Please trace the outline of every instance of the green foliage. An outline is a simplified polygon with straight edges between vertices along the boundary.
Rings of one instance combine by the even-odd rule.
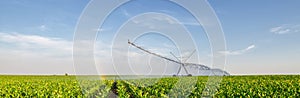
[[[8,97],[15,98],[23,97],[30,98],[35,97],[50,98],[48,97],[54,98],[79,97],[79,98],[86,97],[105,97],[109,91],[110,90],[107,86],[112,85],[107,81],[93,81],[87,80],[81,81],[77,81],[75,76],[67,76],[69,77],[61,76],[0,76],[0,98],[10,98]],[[83,84],[81,87],[79,84],[79,82]]]
[[[211,91],[216,88],[216,92],[212,97],[232,98],[241,97],[243,98],[246,97],[250,98],[265,97],[275,98],[280,97],[300,97],[300,75],[275,75],[273,76],[227,76],[223,77],[223,80],[217,88],[216,85],[211,86],[205,90]],[[211,95],[204,92],[207,83],[208,77],[198,77],[198,81],[195,84],[191,83],[187,83],[192,79],[196,78],[184,77],[179,78],[184,78],[182,82],[178,82],[178,77],[172,77],[170,78],[164,78],[157,81],[145,81],[145,79],[136,80],[118,81],[118,87],[119,97],[143,98],[154,97],[154,98],[159,97],[169,97],[184,98],[188,97],[193,98],[199,98],[205,95]],[[137,83],[144,83],[146,82],[157,82],[153,85],[148,86],[144,86]],[[133,83],[129,82],[131,81],[136,81]],[[187,85],[192,84],[194,85]]]
[[[272,98],[291,97],[300,97],[300,76],[294,75],[287,76],[281,75],[275,75],[273,76],[245,76],[225,77],[224,76],[223,81],[220,85],[219,92],[214,96],[233,97],[268,97]]]
[[[173,97],[185,98],[187,97],[194,98],[198,98],[208,93],[204,91],[214,90],[217,91],[213,97],[231,98],[232,97],[246,97],[250,98],[265,97],[275,98],[280,97],[300,97],[300,75],[276,75],[274,76],[225,76],[220,84],[218,88],[211,86],[213,88],[206,88],[207,82],[208,77],[172,77],[157,79],[153,78],[149,79],[145,79],[125,80],[127,81],[118,80],[114,85],[114,80],[77,80],[75,76],[67,76],[69,77],[61,76],[0,76],[0,98],[19,97],[25,97],[29,98],[34,97],[53,97],[57,98],[74,97],[84,98],[89,97],[96,98],[110,97],[112,93],[111,94],[111,89],[115,84],[116,88],[115,89],[119,97],[124,98],[142,98]],[[189,83],[192,78],[198,81],[194,83]]]

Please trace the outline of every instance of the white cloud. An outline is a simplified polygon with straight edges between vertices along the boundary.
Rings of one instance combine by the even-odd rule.
[[[170,24],[176,24],[176,20],[175,22],[173,18],[172,20],[170,17],[161,16],[157,15],[156,16],[152,15],[154,16],[150,18],[152,18],[159,21],[166,21]]]
[[[130,13],[128,11],[124,9],[122,9],[122,13],[127,17],[131,17]]]
[[[256,46],[255,45],[251,45],[247,47],[247,48],[239,50],[233,51],[220,51],[219,53],[227,55],[241,55],[255,48]]]
[[[151,29],[162,28],[167,28],[171,25],[183,25],[196,26],[200,26],[200,22],[199,24],[195,19],[189,18],[183,18],[176,20],[176,17],[170,16],[168,16],[164,14],[156,14],[158,13],[150,14],[148,13],[143,16],[143,18],[133,19],[132,22],[136,24],[141,24],[139,25],[147,27]],[[165,24],[162,24],[163,23]]]
[[[181,24],[185,25],[196,26],[201,26],[201,25],[196,19],[192,18],[186,18],[182,19],[182,20]]]
[[[96,29],[91,30],[93,31],[100,32],[105,31],[105,29],[101,28],[102,29],[98,28]]]
[[[65,54],[71,55],[72,51],[72,42],[70,41],[64,40],[60,38],[52,38],[44,37],[36,35],[28,35],[17,33],[1,33],[0,31],[0,42],[3,43],[10,43],[8,44],[16,46],[11,48],[14,50],[20,51],[27,52],[27,54],[34,54],[41,55],[40,53],[49,55],[53,56],[58,55],[67,55]],[[1,47],[4,48],[8,48],[6,47]],[[13,50],[9,50],[7,51],[11,51]]]
[[[49,28],[46,27],[46,25],[41,25],[40,27],[39,25],[39,29],[42,31],[45,31],[49,29]]]
[[[28,35],[17,33],[8,33],[0,32],[0,60],[1,61],[0,70],[1,73],[12,74],[61,74],[66,73],[74,74],[74,70],[72,62],[72,41],[65,40],[60,38],[54,38],[35,35]]]
[[[248,46],[245,50],[244,48],[244,51],[247,51],[255,48],[257,46],[253,45]]]
[[[287,24],[283,25],[276,27],[270,29],[269,31],[272,33],[278,34],[282,34],[295,33],[300,32],[300,25],[296,25]]]

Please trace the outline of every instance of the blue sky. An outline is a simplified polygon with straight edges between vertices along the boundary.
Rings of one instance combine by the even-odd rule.
[[[208,0],[208,1],[216,13],[222,26],[225,36],[228,51],[224,51],[220,52],[228,55],[225,70],[233,74],[300,74],[300,68],[299,55],[300,51],[299,40],[300,35],[299,0],[238,0]],[[26,0],[2,0],[0,4],[0,52],[1,54],[0,61],[3,62],[0,66],[0,73],[9,74],[51,74],[74,73],[72,62],[72,43],[74,30],[80,15],[90,0],[83,0],[78,1],[70,0]],[[144,15],[149,18],[139,18],[133,19],[131,18],[144,12],[154,12],[166,14],[176,19],[184,25],[190,32],[196,43],[197,47],[200,51],[198,53],[200,61],[197,61],[195,55],[189,62],[199,62],[209,65],[211,64],[209,40],[207,38],[205,33],[201,27],[189,13],[181,7],[164,0],[137,0],[114,10],[100,29],[101,33],[97,37],[99,42],[96,48],[100,61],[96,61],[100,65],[106,65],[107,73],[113,73],[113,68],[109,67],[110,62],[102,62],[109,59],[108,48],[103,46],[111,46],[114,36],[121,25],[126,21],[134,23],[148,22],[154,24],[160,23],[150,18],[159,19],[166,16],[157,15],[151,16]],[[150,39],[145,36],[135,41],[151,50],[159,47],[162,48],[154,51],[164,54],[167,50],[176,53],[179,51],[161,47],[171,43],[165,39],[157,40],[161,38],[154,35],[149,35],[155,41],[148,42],[142,42]],[[160,45],[150,44],[157,41],[166,42]],[[172,24],[171,20],[163,18],[161,24],[165,21]],[[189,47],[182,52],[192,51],[193,47]],[[161,62],[158,58],[153,61]],[[170,57],[170,53],[164,55]],[[120,35],[127,35],[121,32]],[[190,42],[186,42],[188,47]],[[132,29],[134,32],[139,30]],[[124,40],[117,40],[121,42]]]
[[[69,38],[67,39],[71,40],[72,38],[73,31],[81,12],[84,8],[88,1],[89,0],[82,0],[75,2],[71,0],[56,1],[50,0],[46,0],[42,1],[38,0],[32,0],[28,1],[20,0],[2,0],[0,6],[1,4],[1,10],[2,14],[0,17],[1,23],[0,21],[1,32],[19,32],[25,34],[34,34],[43,36]]]

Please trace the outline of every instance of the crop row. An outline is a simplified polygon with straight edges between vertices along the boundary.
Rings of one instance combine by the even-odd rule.
[[[43,97],[101,97],[111,97],[116,95],[122,98],[134,98],[157,97],[186,97],[197,98],[202,96],[221,97],[292,97],[300,97],[300,76],[296,75],[291,75],[283,76],[277,75],[279,76],[226,76],[222,78],[222,82],[218,85],[208,86],[207,88],[207,83],[208,77],[179,77],[157,78],[145,79],[123,80],[79,80],[74,76],[0,76],[0,97]],[[212,96],[211,91],[216,91]]]

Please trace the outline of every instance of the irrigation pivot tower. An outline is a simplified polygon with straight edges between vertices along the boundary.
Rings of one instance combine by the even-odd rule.
[[[180,61],[174,54],[170,52],[177,60],[174,60],[163,56],[156,53],[151,52],[133,43],[128,40],[128,44],[134,46],[134,47],[139,49],[145,52],[150,54],[161,58],[175,63],[179,64],[180,66],[176,74],[172,76],[178,76],[180,72],[182,67],[183,67],[185,72],[187,75],[188,76],[192,76],[191,72],[190,74],[188,70],[187,71],[187,67],[188,67],[199,70],[203,70],[210,71],[215,74],[215,71],[220,72],[221,72],[221,75],[228,75],[230,74],[225,71],[218,69],[212,69],[204,65],[198,64],[189,63],[185,63],[187,60],[187,58],[183,63],[181,59]],[[191,54],[191,55],[188,56],[188,60],[189,59],[195,51],[194,50]]]

